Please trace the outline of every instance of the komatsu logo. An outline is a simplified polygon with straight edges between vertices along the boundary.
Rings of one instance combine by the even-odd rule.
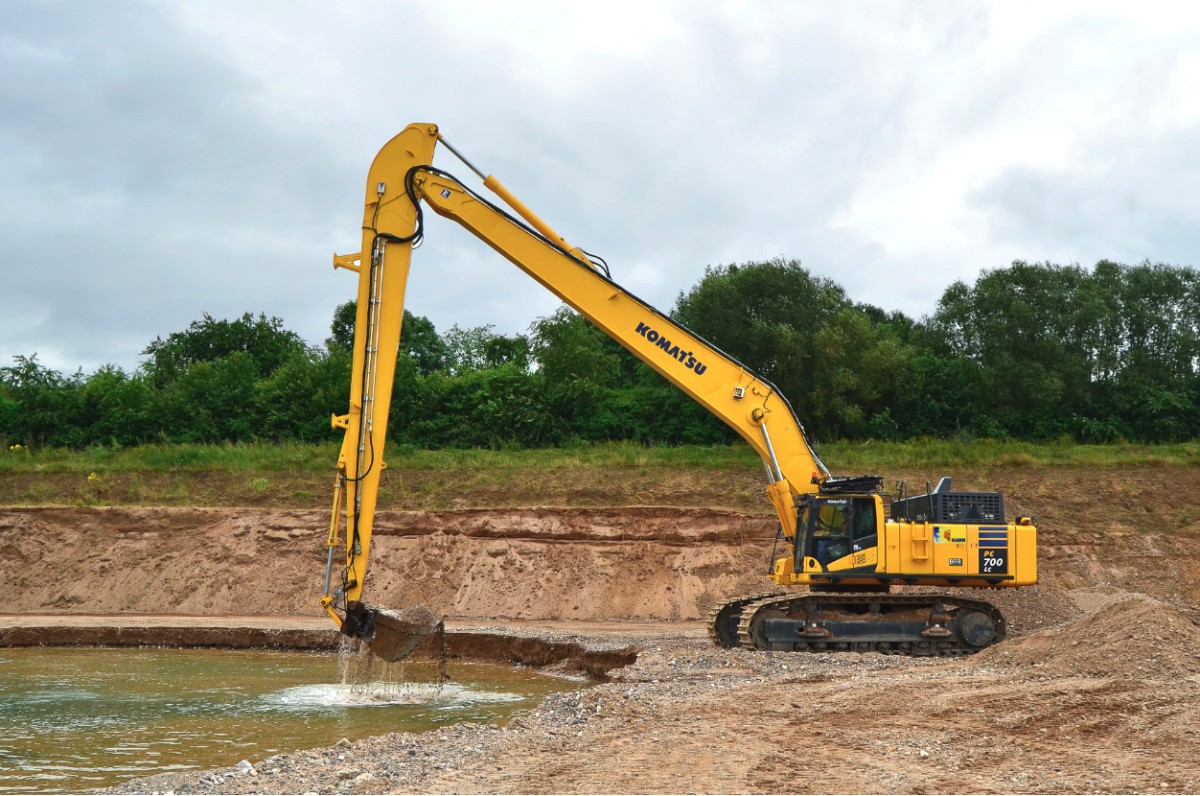
[[[644,323],[639,322],[635,331],[657,347],[661,349],[669,356],[684,364],[686,368],[692,370],[698,375],[702,374],[707,370],[707,366],[695,358],[692,351],[684,349],[677,345],[673,345],[671,341]]]

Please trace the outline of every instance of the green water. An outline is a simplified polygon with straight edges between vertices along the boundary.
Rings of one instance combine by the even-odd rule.
[[[79,649],[0,649],[0,793],[71,792],[113,785],[137,777],[179,770],[232,766],[245,759],[255,763],[279,752],[332,745],[342,738],[354,739],[391,732],[419,732],[462,721],[494,723],[535,705],[548,693],[579,688],[578,684],[503,665],[449,661],[450,682],[440,687],[430,682],[411,682],[366,688],[341,685],[337,654],[249,651]],[[413,670],[405,678],[433,680],[435,672]]]

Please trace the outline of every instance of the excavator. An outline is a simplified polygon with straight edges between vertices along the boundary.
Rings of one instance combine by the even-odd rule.
[[[424,235],[424,207],[461,225],[735,430],[761,458],[767,478],[766,496],[780,522],[768,577],[774,588],[718,604],[710,614],[709,635],[717,646],[778,651],[872,651],[911,655],[968,655],[1004,639],[1008,628],[1000,610],[966,589],[1016,588],[1037,583],[1037,530],[1031,517],[1006,521],[1003,496],[997,493],[952,491],[949,477],[911,492],[902,481],[895,493],[883,490],[881,476],[834,477],[823,463],[785,396],[761,376],[614,282],[604,261],[565,240],[491,175],[486,175],[449,144],[434,124],[410,124],[376,155],[367,178],[360,252],[334,256],[334,266],[359,274],[349,413],[333,417],[333,427],[346,430],[337,465],[322,606],[345,635],[365,641],[380,658],[396,661],[411,653],[436,626],[437,615],[422,605],[399,612],[368,605],[363,596],[403,311],[411,254]],[[439,143],[477,176],[493,198],[474,190],[431,163]]]

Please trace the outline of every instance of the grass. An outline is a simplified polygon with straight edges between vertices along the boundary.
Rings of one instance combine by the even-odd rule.
[[[306,472],[321,469],[333,470],[340,447],[335,443],[305,445],[292,443],[273,444],[255,443],[203,445],[183,444],[166,445],[156,444],[125,448],[94,447],[78,450],[55,448],[8,450],[0,452],[0,472],[48,472],[147,473],[163,472],[214,471],[237,473],[284,471]]]
[[[822,447],[821,455],[831,468],[839,472],[866,469],[881,471],[919,467],[947,468],[960,467],[1053,467],[1057,466],[1118,467],[1157,465],[1200,465],[1200,442],[1154,445],[1119,443],[1108,445],[1082,445],[1066,442],[1044,443],[992,440],[953,441],[925,439],[900,443],[840,443]]]
[[[990,440],[959,441],[924,439],[905,442],[839,442],[820,445],[820,456],[835,473],[958,467],[1043,467],[1066,466],[1113,467],[1148,465],[1200,465],[1200,442],[1159,445],[1087,445]],[[339,444],[252,443],[207,445],[153,445],[116,449],[111,448],[14,450],[0,450],[0,473],[75,472],[90,473],[150,473],[217,472],[249,474],[274,472],[333,473],[339,450]],[[423,450],[401,445],[389,448],[386,458],[389,468],[405,470],[478,472],[576,468],[614,468],[722,470],[761,466],[749,445],[648,447],[631,443],[611,443],[562,448],[527,450]]]
[[[718,505],[746,511],[762,511],[763,467],[748,445],[664,448],[619,443],[538,450],[423,450],[395,445],[387,452],[388,474],[380,485],[381,506],[431,510],[472,506],[599,505]],[[0,449],[0,505],[133,505],[328,508],[340,446],[328,444],[155,445],[124,449]],[[960,473],[964,470],[1074,467],[1128,469],[1143,466],[1195,466],[1200,464],[1200,444],[1095,446],[986,440],[960,441],[918,440],[901,443],[832,443],[821,446],[820,455],[836,475],[916,473]]]

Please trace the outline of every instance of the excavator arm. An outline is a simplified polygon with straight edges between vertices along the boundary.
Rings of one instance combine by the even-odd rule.
[[[338,465],[323,606],[347,634],[371,637],[384,631],[388,616],[361,601],[384,449],[392,383],[401,330],[405,289],[413,249],[423,234],[423,205],[466,228],[735,430],[762,458],[768,477],[767,495],[778,515],[785,537],[792,539],[797,525],[797,498],[817,491],[829,476],[786,399],[773,386],[728,355],[615,283],[603,265],[566,241],[508,192],[493,176],[486,176],[462,159],[513,212],[506,211],[431,164],[439,140],[459,158],[433,124],[415,124],[387,143],[375,158],[367,180],[361,253],[334,257],[334,266],[358,272],[359,282],[350,407],[348,415],[334,416],[334,426],[346,429]],[[334,580],[334,559],[344,549],[340,580]]]

